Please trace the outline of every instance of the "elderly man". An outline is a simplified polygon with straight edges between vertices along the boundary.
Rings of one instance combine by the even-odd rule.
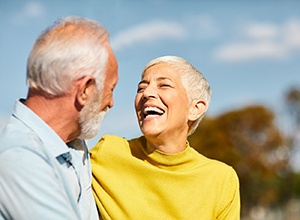
[[[84,219],[99,219],[91,188],[91,170],[88,149],[83,140],[94,136],[97,132],[101,121],[107,110],[113,106],[113,98],[112,93],[118,79],[118,68],[116,59],[110,47],[108,33],[104,27],[97,22],[84,18],[68,17],[60,20],[42,33],[36,41],[29,56],[27,64],[27,81],[29,88],[27,98],[16,101],[13,113],[8,122],[0,132],[0,219]]]

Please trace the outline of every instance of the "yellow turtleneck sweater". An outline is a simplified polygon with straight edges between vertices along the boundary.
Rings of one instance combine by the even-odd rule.
[[[205,220],[218,219],[235,220],[240,219],[240,209],[239,184],[237,176],[234,170],[227,165],[218,161],[209,159],[200,154],[188,145],[185,151],[178,154],[168,155],[154,149],[148,146],[145,137],[142,137],[128,141],[126,139],[111,135],[105,135],[91,151],[91,158],[93,174],[93,188],[97,206],[103,219],[123,220],[127,219],[132,220],[151,220],[156,219],[167,220],[171,219],[182,220]]]

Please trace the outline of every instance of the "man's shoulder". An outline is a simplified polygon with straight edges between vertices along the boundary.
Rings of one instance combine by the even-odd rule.
[[[28,146],[34,147],[35,146],[39,145],[40,140],[39,139],[37,135],[29,128],[22,123],[17,119],[12,117],[1,129],[0,132],[0,153],[6,150],[14,148],[24,148],[24,149]]]

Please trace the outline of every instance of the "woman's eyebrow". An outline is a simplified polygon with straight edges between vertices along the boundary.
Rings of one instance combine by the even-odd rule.
[[[158,81],[164,81],[165,80],[172,81],[172,79],[168,77],[159,77],[155,80]],[[149,84],[149,81],[147,80],[141,80],[138,84],[138,85],[143,84]]]
[[[172,79],[167,77],[159,77],[158,76],[157,81],[164,81],[165,80],[172,81]]]
[[[150,83],[146,80],[141,80],[138,84],[138,85],[143,84],[148,84]]]

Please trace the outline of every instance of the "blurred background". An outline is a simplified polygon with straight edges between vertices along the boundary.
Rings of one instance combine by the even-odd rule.
[[[164,55],[176,55],[185,58],[204,74],[211,86],[213,93],[212,100],[207,116],[195,133],[189,139],[193,147],[204,155],[221,160],[235,168],[240,178],[242,202],[242,220],[279,219],[291,220],[300,218],[300,78],[300,1],[212,1],[190,0],[185,1],[175,0],[109,0],[54,0],[48,1],[14,0],[8,1],[0,0],[0,126],[4,124],[11,112],[16,99],[26,97],[27,89],[25,79],[27,57],[35,40],[41,32],[56,19],[71,15],[86,17],[99,21],[110,31],[111,43],[119,62],[119,81],[114,93],[115,106],[106,117],[97,136],[87,142],[91,148],[103,134],[109,133],[131,138],[141,135],[136,120],[133,103],[142,68],[152,59]]]

